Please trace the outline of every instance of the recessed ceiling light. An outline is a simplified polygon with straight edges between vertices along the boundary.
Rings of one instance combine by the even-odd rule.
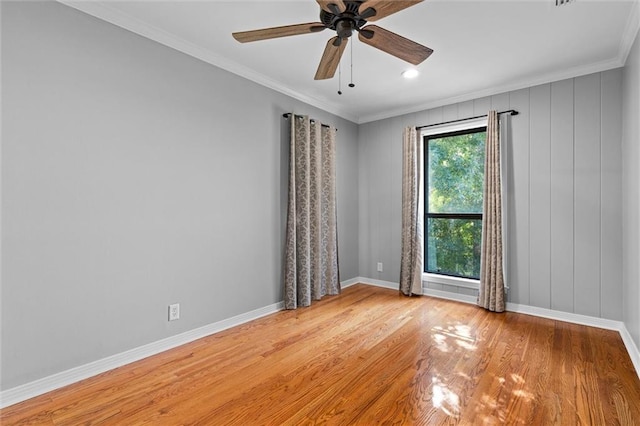
[[[411,79],[417,77],[419,73],[417,69],[408,69],[401,73],[402,76],[407,79]]]

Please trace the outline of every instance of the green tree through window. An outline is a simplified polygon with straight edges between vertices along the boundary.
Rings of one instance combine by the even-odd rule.
[[[486,134],[486,128],[476,128],[459,132],[425,136],[425,162],[427,183],[425,187],[425,197],[426,201],[425,216],[426,230],[425,234],[426,272],[454,276],[478,279],[480,274],[480,264],[484,170],[484,154]]]

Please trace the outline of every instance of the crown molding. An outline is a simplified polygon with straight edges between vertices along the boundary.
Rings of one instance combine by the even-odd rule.
[[[253,70],[180,38],[173,34],[153,26],[109,6],[102,1],[70,0],[55,0],[60,3],[169,47],[300,101],[346,119],[357,124],[361,124],[414,113],[443,106],[522,89],[617,68],[623,67],[640,27],[640,0],[634,0],[616,56],[607,60],[524,79],[482,90],[465,93],[451,97],[443,98],[406,107],[368,115],[359,115],[348,112],[339,104],[325,102],[298,92],[281,83]]]
[[[373,114],[359,117],[358,125],[366,123],[418,112],[425,110],[467,101],[532,87],[540,85],[623,67],[629,54],[640,28],[640,0],[633,0],[631,11],[627,19],[616,57],[600,62],[549,73],[533,78],[527,78],[511,83],[479,91],[470,92],[452,97],[438,99],[427,103],[419,104],[402,109],[391,110],[381,114]]]
[[[171,33],[151,25],[109,6],[101,1],[71,0],[56,0],[57,2],[119,27],[193,57],[202,61],[249,80],[312,106],[358,124],[358,117],[345,110],[338,104],[324,102],[320,100],[298,92],[275,80],[269,78],[264,75],[185,40]]]
[[[640,29],[640,0],[635,0],[632,5],[632,9],[629,15],[627,22],[619,48],[619,52],[618,55],[624,65],[625,63]]]
[[[381,114],[374,114],[360,117],[359,124],[415,113],[430,109],[481,98],[537,86],[563,80],[605,71],[617,68],[624,66],[624,61],[619,57],[596,63],[583,66],[575,67],[560,71],[548,73],[534,78],[526,78],[513,83],[506,84],[479,91],[470,92],[452,97],[439,99],[425,103],[415,105],[402,109],[391,110]]]

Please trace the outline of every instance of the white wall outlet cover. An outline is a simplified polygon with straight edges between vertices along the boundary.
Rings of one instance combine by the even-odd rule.
[[[178,304],[171,304],[170,306],[169,304],[168,315],[169,315],[168,320],[171,321],[178,320],[180,316],[180,305]]]

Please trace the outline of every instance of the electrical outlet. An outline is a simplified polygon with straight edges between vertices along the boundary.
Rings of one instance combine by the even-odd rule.
[[[383,264],[382,262],[378,262],[377,265],[377,271],[379,272],[383,272]]]
[[[179,303],[175,303],[177,304],[173,304],[169,305],[168,314],[168,320],[171,321],[178,320],[180,316],[180,307]]]

